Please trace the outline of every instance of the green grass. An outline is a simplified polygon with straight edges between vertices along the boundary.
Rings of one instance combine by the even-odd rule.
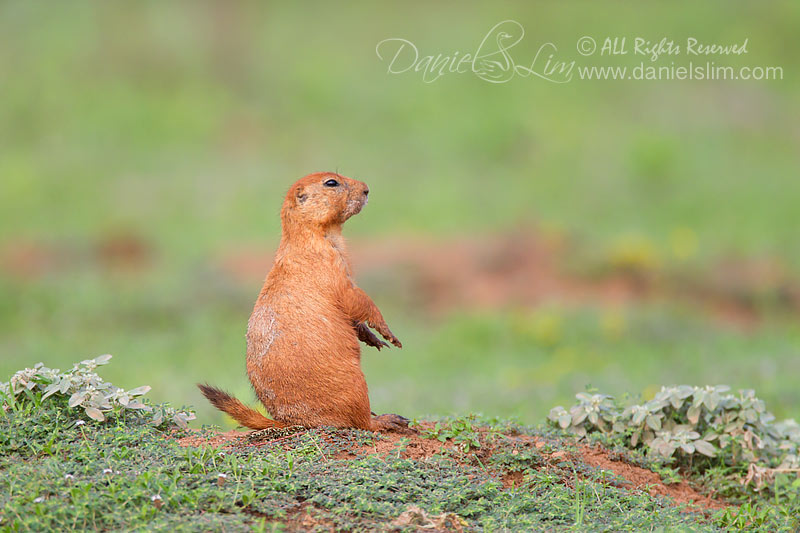
[[[154,401],[197,405],[199,422],[232,426],[203,400],[193,383],[209,380],[245,399],[253,398],[244,371],[244,329],[261,280],[234,281],[215,266],[230,250],[275,248],[281,199],[291,181],[313,170],[336,169],[370,183],[371,205],[345,228],[354,239],[453,238],[535,227],[572,238],[580,250],[566,265],[571,272],[593,271],[595,255],[654,253],[666,271],[677,267],[715,273],[733,258],[767,262],[800,279],[798,143],[800,57],[785,44],[795,42],[800,10],[793,2],[754,6],[718,2],[628,6],[625,11],[598,4],[445,6],[315,5],[313,11],[292,6],[167,4],[153,1],[135,5],[7,2],[0,8],[0,379],[38,362],[67,369],[74,361],[110,352],[116,357],[105,375],[123,389],[151,384]],[[534,453],[487,465],[441,457],[425,462],[367,455],[347,463],[329,459],[339,448],[376,437],[355,432],[311,432],[293,439],[294,452],[262,448],[256,453],[181,448],[158,431],[130,421],[70,428],[70,413],[60,408],[4,413],[0,419],[0,529],[101,529],[272,530],[303,505],[322,523],[353,529],[386,525],[414,502],[431,515],[455,512],[474,528],[570,530],[782,528],[798,513],[794,490],[749,497],[747,505],[709,522],[639,493],[612,488],[605,476],[573,464],[544,464]],[[759,327],[744,331],[709,320],[704,310],[667,301],[608,308],[579,301],[568,309],[550,305],[495,310],[465,309],[433,318],[407,302],[404,279],[362,279],[406,348],[362,355],[374,411],[436,417],[480,411],[533,424],[590,384],[614,395],[651,395],[664,383],[718,384],[755,389],[779,418],[799,416],[800,336],[795,316],[767,310]],[[553,42],[564,59],[602,66],[604,58],[583,59],[574,49],[578,37],[697,38],[706,42],[750,42],[746,56],[711,59],[720,64],[783,67],[783,81],[580,82],[557,85],[527,78],[496,86],[464,74],[425,84],[418,74],[389,75],[373,50],[380,39],[404,36],[427,54],[471,51],[497,21],[518,20],[527,32],[514,58],[530,58],[542,43]],[[121,235],[134,235],[150,253],[148,267],[130,272],[104,267],[96,258],[98,243]],[[524,486],[506,490],[487,476],[512,466],[524,472]],[[44,251],[38,267],[10,268],[14,254],[29,247]],[[429,435],[472,442],[469,428],[447,426]],[[733,491],[723,469],[698,482]],[[633,67],[639,59],[628,55],[606,63]]]
[[[223,450],[211,447],[181,448],[170,435],[133,421],[75,427],[63,406],[30,409],[20,406],[2,416],[0,503],[0,527],[4,530],[40,530],[135,529],[187,531],[277,529],[303,508],[318,522],[353,531],[371,530],[395,519],[412,504],[432,516],[451,512],[469,530],[571,530],[638,530],[680,525],[690,530],[714,530],[700,515],[683,513],[677,507],[639,492],[613,488],[613,478],[582,465],[566,462],[547,464],[533,451],[514,457],[515,439],[496,431],[497,453],[486,465],[480,459],[444,454],[422,461],[403,459],[401,447],[385,456],[366,454],[351,460],[333,460],[338,452],[357,449],[382,437],[367,432],[319,430],[310,431],[277,445]],[[524,484],[504,490],[498,476],[508,469],[524,472]],[[551,447],[564,445],[550,436]]]
[[[695,314],[655,308],[638,307],[621,314],[622,331],[608,329],[608,315],[618,316],[617,310],[571,311],[548,309],[531,312],[456,316],[423,338],[422,347],[410,344],[403,350],[422,352],[419,357],[398,352],[365,355],[362,359],[368,377],[374,376],[372,397],[379,410],[398,405],[412,413],[464,413],[476,410],[503,416],[518,416],[528,424],[542,420],[551,406],[563,399],[571,404],[574,394],[591,385],[620,397],[627,393],[652,397],[662,384],[729,384],[736,388],[753,388],[784,417],[796,416],[800,397],[792,377],[799,371],[800,331],[794,326],[767,328],[751,334],[716,328]]]
[[[607,250],[632,238],[668,251],[676,233],[697,237],[691,261],[707,269],[731,256],[768,260],[800,276],[798,150],[798,57],[784,43],[794,42],[800,12],[793,2],[754,7],[724,3],[637,6],[621,11],[594,4],[431,7],[315,6],[313,16],[303,9],[245,4],[222,8],[152,2],[136,5],[54,5],[14,2],[0,6],[0,253],[32,243],[71,257],[64,266],[22,278],[0,270],[0,377],[40,361],[55,367],[110,351],[116,358],[108,377],[123,388],[151,384],[155,400],[198,405],[200,422],[228,424],[201,399],[193,384],[207,379],[252,399],[244,372],[244,328],[261,280],[238,285],[211,266],[232,248],[274,249],[281,197],[292,180],[314,170],[336,168],[371,184],[370,207],[348,223],[347,235],[391,241],[405,235],[455,237],[535,224],[574,236],[589,249]],[[637,304],[621,311],[626,327],[614,334],[615,309],[468,310],[434,320],[395,299],[403,280],[388,288],[364,280],[406,348],[363,355],[374,409],[410,415],[486,412],[536,423],[553,404],[565,404],[589,383],[617,395],[652,392],[663,383],[727,383],[736,388],[755,388],[778,416],[798,416],[800,394],[792,379],[799,372],[800,334],[791,317],[770,318],[752,334],[714,325],[698,310]],[[529,79],[494,86],[470,76],[450,76],[428,85],[414,74],[390,76],[374,54],[375,43],[388,37],[405,37],[430,53],[470,50],[496,22],[513,17],[527,29],[518,57],[528,57],[544,42],[554,42],[567,59],[581,60],[574,48],[579,36],[695,37],[711,42],[750,41],[750,52],[731,64],[783,66],[785,80],[766,82],[577,82],[560,86]],[[137,235],[152,251],[151,268],[139,273],[108,272],[91,259],[97,241],[121,233]]]
[[[475,411],[501,416],[513,416],[526,423],[539,423],[554,404],[572,404],[573,396],[590,384],[618,397],[628,393],[652,396],[662,384],[728,384],[735,388],[754,388],[779,417],[797,417],[800,395],[793,377],[799,373],[800,331],[795,324],[777,322],[748,333],[713,324],[693,310],[678,307],[636,306],[626,310],[606,309],[567,310],[555,307],[494,313],[464,313],[424,325],[379,300],[392,327],[404,343],[404,348],[380,351],[364,348],[362,362],[369,385],[373,409],[377,412],[398,412],[407,416],[464,414]],[[202,398],[193,383],[209,380],[256,404],[244,370],[244,328],[258,287],[211,283],[194,279],[181,280],[178,291],[149,280],[147,288],[115,285],[114,280],[97,277],[67,286],[57,282],[35,286],[6,285],[5,320],[2,324],[2,350],[10,356],[0,360],[0,375],[7,376],[18,369],[42,361],[48,366],[66,368],[76,360],[112,352],[115,363],[108,370],[109,379],[125,389],[150,384],[154,400],[196,405],[200,423],[230,424]]]
[[[116,405],[106,410],[103,423],[88,418],[81,407],[69,408],[72,390],[103,385],[92,371],[58,376],[45,368],[34,374],[20,374],[0,391],[0,530],[180,530],[184,531],[329,529],[363,531],[394,527],[404,531],[427,525],[476,531],[666,530],[713,531],[732,526],[740,529],[790,531],[797,528],[800,482],[783,472],[759,491],[737,483],[747,468],[743,460],[713,459],[717,465],[702,471],[627,448],[627,439],[613,434],[591,435],[589,445],[605,445],[609,459],[658,471],[667,484],[688,478],[705,492],[729,497],[732,507],[713,513],[699,509],[689,511],[668,498],[650,496],[648,484],[588,465],[573,437],[552,430],[474,415],[411,423],[416,435],[393,436],[350,429],[319,428],[297,431],[263,430],[224,443],[212,427],[192,432],[154,421],[145,404],[133,409]],[[69,377],[71,389],[44,397],[51,385]],[[189,436],[191,443],[177,440]]]
[[[4,80],[0,127],[4,150],[0,224],[10,235],[57,240],[91,236],[119,226],[130,227],[157,241],[170,256],[204,252],[235,243],[261,242],[276,233],[279,197],[292,180],[312,170],[336,167],[371,182],[375,202],[351,228],[355,233],[385,235],[396,232],[445,233],[502,228],[531,216],[603,240],[633,231],[664,241],[677,226],[697,231],[704,255],[725,252],[770,253],[800,266],[795,238],[798,156],[794,142],[798,115],[796,57],[779,44],[792,37],[799,15],[796,5],[783,2],[755,12],[746,6],[686,4],[693,17],[674,6],[641,6],[621,14],[595,5],[459,7],[458,23],[444,6],[428,10],[422,18],[412,9],[317,6],[314,18],[297,9],[231,6],[219,11],[210,7],[166,6],[153,2],[140,7],[83,5],[75,8],[17,3],[3,6],[0,66]],[[560,85],[527,79],[495,86],[468,76],[448,77],[429,85],[414,75],[388,75],[373,51],[378,40],[401,35],[431,53],[473,48],[493,24],[505,18],[516,18],[528,31],[517,57],[528,57],[544,42],[554,42],[565,58],[583,61],[574,48],[580,35],[621,35],[694,36],[710,41],[751,40],[749,55],[727,60],[734,64],[782,66],[787,74],[781,82],[578,82]]]

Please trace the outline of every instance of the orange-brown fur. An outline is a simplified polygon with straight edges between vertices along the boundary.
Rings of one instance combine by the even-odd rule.
[[[377,338],[370,327],[395,346],[402,347],[400,341],[393,335],[376,305],[354,282],[350,263],[341,232],[343,223],[366,205],[369,189],[365,183],[336,174],[324,172],[308,175],[295,183],[287,193],[281,212],[282,236],[273,265],[256,302],[247,330],[247,372],[257,396],[275,420],[268,419],[222,391],[206,385],[200,385],[201,391],[218,408],[226,412],[241,424],[254,429],[294,425],[352,427],[370,430],[390,430],[405,427],[408,421],[396,415],[371,416],[366,381],[360,367],[360,340],[379,349],[386,344]]]

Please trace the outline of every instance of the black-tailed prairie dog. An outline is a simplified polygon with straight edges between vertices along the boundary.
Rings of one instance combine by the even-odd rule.
[[[246,365],[248,375],[258,397],[273,418],[267,418],[225,392],[207,385],[197,385],[212,404],[245,426],[256,429],[297,425],[308,427],[320,426],[353,427],[368,430],[398,430],[407,427],[407,419],[397,415],[372,416],[367,386],[360,364],[360,341],[379,349],[387,345],[372,332],[371,327],[397,348],[403,346],[390,330],[375,303],[355,283],[341,230],[345,221],[362,210],[367,203],[369,190],[365,183],[330,172],[308,174],[289,189],[281,210],[282,236],[271,270],[258,297],[248,324]]]

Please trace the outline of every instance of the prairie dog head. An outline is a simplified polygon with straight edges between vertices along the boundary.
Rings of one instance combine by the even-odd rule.
[[[343,224],[347,219],[356,214],[367,204],[369,189],[365,183],[332,172],[321,172],[308,175],[296,182],[288,191],[281,214],[283,224],[306,225],[323,229]]]

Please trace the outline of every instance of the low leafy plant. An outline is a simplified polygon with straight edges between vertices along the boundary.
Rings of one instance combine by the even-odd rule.
[[[732,506],[718,511],[712,515],[712,522],[717,526],[725,530],[754,531],[797,531],[797,508],[782,502],[772,502],[757,501],[753,502],[746,502],[737,507]]]
[[[106,354],[93,359],[84,360],[74,365],[71,370],[64,372],[46,367],[41,363],[15,373],[8,382],[0,383],[0,398],[4,412],[8,412],[19,402],[32,401],[38,404],[47,400],[57,401],[66,399],[67,409],[82,409],[86,416],[101,423],[119,415],[124,411],[132,411],[142,415],[146,412],[150,422],[157,427],[170,422],[185,429],[188,421],[196,418],[192,410],[177,410],[168,406],[153,406],[144,403],[139,399],[151,389],[147,385],[126,391],[103,380],[96,372],[97,367],[107,364],[113,356]]]
[[[424,438],[436,439],[442,442],[451,440],[465,451],[480,448],[480,441],[479,436],[473,427],[473,423],[476,419],[478,415],[470,415],[462,417],[442,420],[436,422],[432,428],[426,429],[421,433]]]
[[[611,396],[597,393],[580,393],[576,395],[578,402],[568,410],[560,406],[554,407],[547,418],[552,424],[583,437],[592,432],[602,432],[617,437],[626,446],[632,449],[645,449],[647,453],[663,459],[690,462],[699,458],[718,457],[727,464],[740,466],[750,471],[745,481],[752,482],[758,487],[769,480],[774,472],[800,472],[800,426],[793,420],[778,422],[752,390],[743,390],[736,394],[730,393],[730,388],[724,385],[699,387],[683,385],[662,388],[650,402],[622,407]]]

